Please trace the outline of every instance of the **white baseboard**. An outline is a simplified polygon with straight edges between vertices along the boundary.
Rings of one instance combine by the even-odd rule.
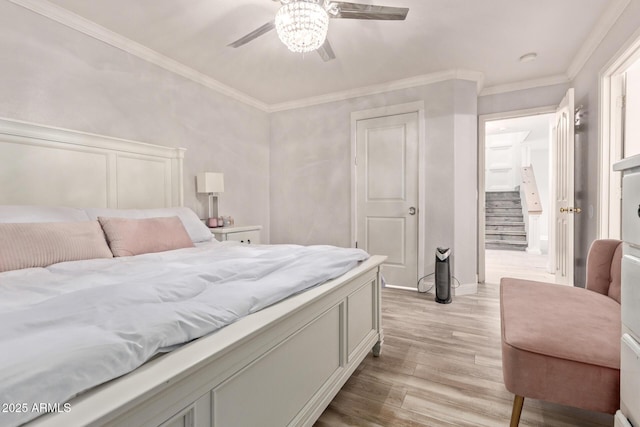
[[[396,289],[412,291],[417,291],[417,288],[413,287],[398,286],[394,285],[386,284],[384,286],[385,288]]]
[[[464,295],[477,294],[477,283],[470,283],[468,284],[462,284],[457,287],[451,289],[454,296],[460,296]],[[403,290],[410,291],[417,291],[417,288],[401,286],[398,286],[386,284],[385,286],[386,288]],[[435,290],[431,290],[428,294],[434,294]]]

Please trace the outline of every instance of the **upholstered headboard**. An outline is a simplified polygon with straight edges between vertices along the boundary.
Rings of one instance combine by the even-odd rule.
[[[81,207],[138,208],[157,208],[183,205],[183,167],[184,149],[166,147],[6,119],[0,119],[0,205],[39,205]]]

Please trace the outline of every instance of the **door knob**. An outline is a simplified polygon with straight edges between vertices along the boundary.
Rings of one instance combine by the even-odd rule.
[[[576,208],[572,207],[564,208],[561,207],[560,209],[560,213],[573,213],[580,214],[582,211],[582,209],[578,207]]]
[[[416,213],[416,208],[414,207],[410,207],[409,210],[409,214],[411,215],[415,215]]]

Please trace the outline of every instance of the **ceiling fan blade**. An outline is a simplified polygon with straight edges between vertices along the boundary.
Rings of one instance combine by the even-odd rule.
[[[275,27],[275,21],[271,20],[273,21],[268,22],[252,32],[226,46],[230,47],[237,48],[244,45],[257,38],[274,29]]]
[[[331,2],[337,6],[337,13],[334,15],[329,14],[332,18],[353,19],[378,20],[405,20],[409,10],[409,8],[405,8],[382,6],[345,2]]]
[[[325,62],[331,61],[332,60],[336,58],[333,50],[328,39],[329,38],[327,38],[321,47],[317,49],[317,51],[320,56],[323,60]]]

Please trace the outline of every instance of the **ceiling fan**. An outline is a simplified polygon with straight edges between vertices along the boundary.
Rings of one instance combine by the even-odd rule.
[[[395,20],[405,20],[409,10],[408,8],[382,6],[327,0],[272,0],[278,1],[282,4],[274,19],[239,39],[229,44],[229,47],[238,48],[261,36],[275,28],[281,41],[293,52],[304,52],[317,51],[325,62],[336,58],[327,36],[329,19]]]

